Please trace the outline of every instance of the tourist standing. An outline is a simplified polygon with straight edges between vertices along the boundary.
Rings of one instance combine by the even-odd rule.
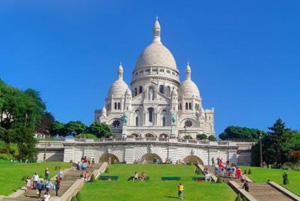
[[[30,191],[31,187],[31,180],[29,176],[28,176],[26,180],[26,192]]]
[[[39,175],[35,172],[33,176],[33,189],[36,189],[39,179]]]
[[[178,186],[178,197],[179,199],[183,199],[183,194],[184,188],[183,184],[180,183]]]
[[[49,179],[45,182],[45,188],[47,193],[50,193],[51,188],[52,190],[53,185]]]
[[[57,178],[56,176],[55,187],[56,196],[58,196],[58,192],[60,188],[60,182],[61,182],[58,176]]]
[[[64,176],[64,174],[62,170],[60,170],[58,174],[59,179],[60,179],[61,181]]]
[[[283,178],[283,184],[286,185],[289,183],[288,180],[288,174],[285,172],[287,171],[285,171],[282,176]]]
[[[248,193],[249,191],[249,186],[248,181],[244,181],[243,187],[242,188],[246,190]]]
[[[39,180],[41,181],[37,184],[38,194],[38,198],[42,197],[41,196],[42,189],[43,191],[44,189],[44,185],[43,180]]]
[[[45,170],[45,180],[48,180],[50,172],[48,168],[48,166]]]
[[[214,157],[211,158],[212,164],[213,168],[215,165],[215,161]]]

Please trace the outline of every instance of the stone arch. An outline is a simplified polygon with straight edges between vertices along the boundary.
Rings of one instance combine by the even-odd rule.
[[[163,133],[159,135],[159,138],[168,138],[170,136],[168,134],[164,133]]]
[[[156,135],[152,133],[148,133],[144,135],[146,136],[144,137],[149,138],[156,138]]]
[[[119,162],[119,158],[115,155],[110,153],[104,153],[104,155],[103,153],[99,159],[99,163],[107,162],[113,164],[113,163],[117,163]]]
[[[130,136],[135,138],[140,137],[141,137],[141,134],[137,133],[132,133]]]
[[[191,155],[186,157],[182,160],[187,164],[195,164],[199,163],[203,165],[204,164],[203,161],[197,156]]]
[[[161,157],[156,154],[152,153],[148,153],[144,155],[143,155],[140,160],[142,163],[152,164],[153,163],[162,163],[162,161]]]

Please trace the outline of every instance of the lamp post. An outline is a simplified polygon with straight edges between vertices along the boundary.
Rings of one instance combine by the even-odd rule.
[[[262,134],[260,131],[259,135],[260,147],[260,167],[264,166],[263,165],[263,161],[262,150]]]
[[[47,136],[45,136],[45,141],[44,154],[43,159],[45,163],[46,160],[46,156],[47,142]],[[48,132],[50,131],[46,130],[46,134],[50,133]]]

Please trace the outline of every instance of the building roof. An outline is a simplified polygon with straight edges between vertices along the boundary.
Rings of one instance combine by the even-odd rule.
[[[161,39],[161,28],[158,19],[156,19],[153,29],[153,40],[151,44],[145,48],[138,58],[134,71],[135,71],[142,68],[149,67],[157,66],[160,67],[167,67],[175,70],[178,71],[177,67],[176,62],[171,52],[162,44]]]

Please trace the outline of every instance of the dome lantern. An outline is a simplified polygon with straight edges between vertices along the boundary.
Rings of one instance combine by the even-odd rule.
[[[153,27],[153,43],[157,43],[162,44],[161,41],[161,29],[160,24],[158,20],[158,17],[156,17],[156,20]]]

